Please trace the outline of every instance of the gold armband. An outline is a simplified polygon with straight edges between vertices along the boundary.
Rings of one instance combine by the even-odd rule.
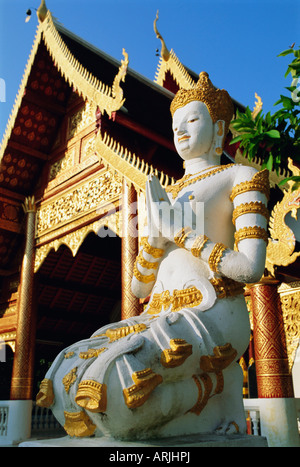
[[[234,236],[235,238],[235,245],[237,245],[241,240],[250,238],[254,238],[261,239],[268,243],[268,232],[263,228],[256,226],[252,227],[246,227],[242,228],[235,232]]]
[[[192,231],[193,230],[189,227],[185,227],[179,231],[177,235],[175,235],[174,240],[174,241],[178,247],[183,248],[184,248],[184,243],[187,237]]]
[[[206,235],[201,235],[197,237],[194,242],[191,249],[191,254],[192,252],[193,256],[198,257],[200,256],[201,251],[209,239]]]
[[[234,209],[232,217],[232,221],[234,225],[237,218],[242,215],[245,214],[251,213],[260,214],[266,218],[268,221],[269,219],[269,212],[267,208],[264,203],[260,202],[249,202],[251,203],[247,203],[239,205]]]
[[[146,260],[143,256],[142,250],[141,249],[138,256],[137,257],[137,261],[139,265],[147,269],[157,269],[159,263],[157,262],[151,262]]]
[[[141,240],[141,246],[143,246],[144,251],[149,254],[153,256],[155,258],[159,258],[163,256],[165,250],[157,248],[151,246],[148,241],[147,237],[142,237]]]
[[[140,272],[137,267],[137,260],[134,265],[133,272],[134,277],[140,282],[147,284],[151,282],[155,281],[155,275],[153,274],[148,275],[144,275],[141,273]]]
[[[221,260],[223,254],[227,247],[221,243],[216,243],[209,257],[208,262],[210,269],[214,272],[219,272],[218,270],[218,266]]]
[[[239,184],[233,187],[230,197],[230,199],[232,202],[237,195],[250,191],[258,191],[264,194],[269,199],[270,192],[269,179],[269,172],[266,168],[263,171],[256,173],[250,181],[246,181]]]

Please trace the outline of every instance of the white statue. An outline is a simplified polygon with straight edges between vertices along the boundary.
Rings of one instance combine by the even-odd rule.
[[[110,436],[121,439],[133,439],[174,436],[195,433],[246,433],[246,426],[242,396],[242,370],[237,362],[248,346],[250,333],[248,313],[243,294],[244,283],[258,282],[264,272],[267,234],[268,171],[258,172],[253,168],[234,164],[220,166],[220,157],[233,112],[233,106],[227,91],[214,89],[206,73],[201,73],[196,87],[191,90],[179,90],[171,105],[175,146],[185,163],[185,176],[165,191],[154,176],[149,179],[146,188],[148,223],[135,266],[132,290],[137,297],[146,297],[151,294],[148,306],[141,315],[98,329],[91,338],[74,344],[59,354],[48,372],[37,397],[37,404],[49,407],[70,436]],[[199,205],[204,207],[204,222],[199,222],[197,215]],[[173,211],[172,217],[164,214]]]

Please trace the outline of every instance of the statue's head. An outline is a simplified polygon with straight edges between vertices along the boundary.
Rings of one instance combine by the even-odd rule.
[[[189,159],[200,156],[213,148],[216,154],[221,154],[232,117],[234,109],[232,101],[227,91],[214,88],[206,72],[201,72],[199,78],[197,85],[193,88],[188,90],[182,89],[179,90],[172,101],[170,110],[173,118],[173,124],[174,138],[176,149],[183,159]],[[185,136],[184,125],[189,126],[189,134]]]

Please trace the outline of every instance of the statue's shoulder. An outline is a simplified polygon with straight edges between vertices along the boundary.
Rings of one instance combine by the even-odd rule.
[[[235,166],[234,175],[233,186],[237,185],[244,182],[252,180],[254,176],[259,172],[256,168],[249,166],[238,164]]]

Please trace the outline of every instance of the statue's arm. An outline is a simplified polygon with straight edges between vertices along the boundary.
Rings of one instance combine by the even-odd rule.
[[[266,254],[268,214],[267,207],[267,200],[269,184],[267,173],[257,172],[254,168],[241,166],[234,181],[231,198],[233,203],[233,219],[235,226],[235,250],[227,248],[220,243],[215,243],[207,239],[205,242],[200,254],[201,259],[207,262],[213,272],[241,282],[251,283],[256,282],[260,279],[264,271]],[[195,239],[191,236],[186,243],[185,247],[193,252],[193,245],[195,245]]]

